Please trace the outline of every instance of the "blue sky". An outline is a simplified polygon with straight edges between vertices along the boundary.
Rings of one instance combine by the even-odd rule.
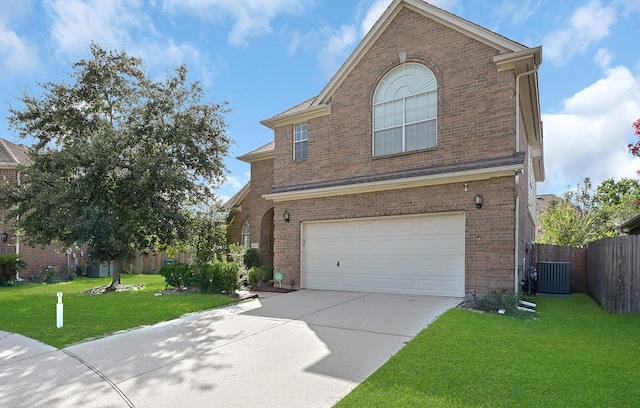
[[[229,135],[236,141],[226,162],[229,171],[228,180],[217,193],[223,198],[229,198],[249,180],[249,165],[234,158],[272,141],[273,133],[259,122],[318,94],[392,0],[0,0],[0,137],[16,142],[20,141],[7,124],[7,108],[25,88],[37,94],[39,82],[64,80],[75,62],[89,56],[89,44],[93,41],[107,49],[123,50],[144,60],[150,74],[159,79],[176,65],[187,64],[191,80],[201,81],[210,102],[228,101],[233,111],[227,117]],[[632,122],[640,116],[640,0],[433,0],[432,4],[530,47],[543,46],[543,62],[539,77],[545,144],[546,181],[538,185],[538,193],[560,193],[589,176],[596,184],[607,178],[637,177],[640,160],[629,155],[625,145],[634,140]]]

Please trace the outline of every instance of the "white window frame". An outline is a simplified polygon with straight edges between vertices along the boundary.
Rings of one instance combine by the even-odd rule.
[[[294,124],[293,151],[293,160],[295,161],[304,160],[308,158],[308,122],[303,122],[305,123]],[[296,148],[302,144],[301,157],[298,157],[299,150]]]
[[[437,108],[438,103],[437,84],[435,76],[426,66],[416,63],[406,63],[393,69],[380,81],[374,93],[372,118],[372,157],[379,157],[411,151],[437,147]],[[401,131],[401,149],[390,152],[385,151],[376,153],[376,136],[384,138],[384,131]],[[411,148],[407,146],[408,135],[407,128],[425,124],[427,133],[423,135],[425,146]],[[408,108],[408,103],[413,100],[415,104],[413,108]],[[414,118],[419,110],[423,110],[419,119]],[[418,98],[425,105],[417,107]],[[384,112],[385,108],[393,113]],[[399,136],[394,134],[392,138]],[[412,119],[409,115],[414,115]]]

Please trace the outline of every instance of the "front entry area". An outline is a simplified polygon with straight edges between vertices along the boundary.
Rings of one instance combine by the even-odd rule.
[[[301,238],[301,287],[315,289],[463,297],[465,288],[465,213],[453,213],[379,217],[302,223]]]

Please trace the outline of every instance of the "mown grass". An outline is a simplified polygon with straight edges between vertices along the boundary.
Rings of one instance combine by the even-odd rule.
[[[112,278],[80,278],[70,282],[46,285],[38,284],[21,285],[16,287],[0,288],[0,330],[22,334],[59,348],[88,339],[102,336],[119,331],[172,319],[186,314],[222,306],[237,301],[224,295],[192,293],[155,296],[155,293],[165,288],[164,277],[157,275],[122,275],[122,284],[131,284],[144,285],[144,289],[138,290],[108,293],[97,295],[87,295],[85,291],[96,287],[110,284]],[[57,292],[63,292],[64,323],[62,328],[56,328],[56,316]]]
[[[337,407],[626,407],[640,405],[640,314],[607,314],[589,296],[577,294],[569,298],[537,297],[539,315],[536,321],[519,320],[499,315],[480,314],[469,310],[453,309],[444,314],[339,403]]]

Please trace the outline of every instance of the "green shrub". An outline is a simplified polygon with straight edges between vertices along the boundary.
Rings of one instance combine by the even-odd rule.
[[[263,282],[267,282],[273,279],[274,268],[273,265],[263,265],[258,268],[261,270],[261,279]]]
[[[524,299],[521,294],[516,293],[512,290],[501,290],[499,291],[493,291],[482,297],[477,299],[475,299],[476,309],[489,313],[498,313],[499,310],[504,310],[505,315],[528,318],[536,316],[533,312],[523,311],[518,310],[519,302]]]
[[[258,250],[251,248],[246,251],[243,257],[243,261],[244,265],[247,269],[249,269],[260,266],[260,262]]]
[[[240,284],[238,276],[239,268],[237,263],[233,262],[216,262],[214,263],[208,263],[197,265],[193,273],[193,284],[203,292],[219,293],[224,292],[230,293],[240,288]]]
[[[0,255],[0,286],[8,286],[13,284],[16,278],[16,274],[20,271],[26,269],[27,263],[19,259],[20,255],[16,254],[10,254],[8,255]]]
[[[45,274],[43,278],[43,282],[49,284],[55,283],[59,283],[60,281],[60,277],[59,268],[54,266],[50,267],[47,267]]]
[[[188,264],[182,263],[175,263],[163,266],[159,271],[159,274],[163,276],[167,285],[180,289],[191,286],[193,281],[193,267]]]
[[[247,275],[247,282],[250,287],[258,287],[261,281],[261,272],[259,268],[255,267],[254,267],[249,270],[249,271]]]

